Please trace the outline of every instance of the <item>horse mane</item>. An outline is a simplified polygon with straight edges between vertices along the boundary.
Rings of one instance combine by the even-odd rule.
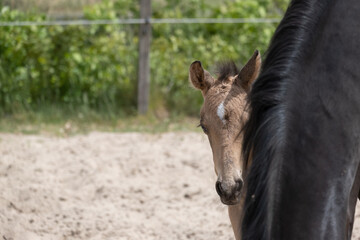
[[[216,73],[218,77],[218,81],[223,81],[228,79],[228,77],[237,75],[240,72],[233,60],[227,60],[225,61],[217,62],[215,72]]]
[[[280,189],[280,182],[276,182],[274,189],[269,189],[269,180],[279,180],[280,169],[273,169],[271,164],[281,167],[282,158],[281,153],[283,148],[287,122],[286,107],[286,90],[296,78],[297,73],[300,69],[300,64],[306,53],[310,52],[318,21],[324,12],[326,1],[292,0],[283,19],[275,31],[262,66],[262,70],[258,78],[255,82],[249,96],[250,118],[244,127],[243,156],[246,162],[251,161],[250,171],[246,177],[247,187],[247,193],[245,203],[245,214],[243,220],[242,231],[244,240],[263,239],[271,239],[271,223],[275,216],[268,214],[269,202],[276,208],[276,202],[273,197],[281,193],[276,191]],[[275,171],[270,173],[271,168]],[[271,190],[276,192],[267,192]]]

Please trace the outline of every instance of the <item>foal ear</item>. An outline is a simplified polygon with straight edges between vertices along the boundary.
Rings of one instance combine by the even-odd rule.
[[[206,92],[207,92],[214,82],[214,80],[210,73],[203,69],[200,61],[195,61],[190,65],[189,74],[189,79],[194,87],[202,91],[203,96],[205,96]]]
[[[253,55],[248,61],[246,64],[241,70],[235,82],[247,92],[249,92],[251,88],[251,86],[254,81],[258,76],[261,68],[261,56],[258,50],[256,50]]]

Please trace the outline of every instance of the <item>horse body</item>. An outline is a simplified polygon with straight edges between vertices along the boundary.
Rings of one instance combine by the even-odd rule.
[[[350,239],[356,202],[360,187],[360,69],[357,65],[360,57],[360,4],[357,0],[335,1],[296,0],[291,3],[283,20],[276,31],[269,49],[268,55],[263,64],[263,70],[253,87],[250,97],[251,114],[245,130],[244,143],[244,155],[246,159],[253,158],[250,173],[246,180],[248,188],[246,200],[246,210],[243,223],[243,239]]]

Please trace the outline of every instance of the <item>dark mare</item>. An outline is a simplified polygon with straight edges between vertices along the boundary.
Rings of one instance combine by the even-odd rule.
[[[360,0],[293,0],[290,5],[272,40],[259,77],[255,83],[249,97],[251,114],[244,132],[244,156],[246,160],[252,159],[250,172],[246,179],[247,184],[246,210],[242,227],[244,240],[273,239],[284,239],[288,240],[299,239],[309,240],[328,239],[350,239],[353,225],[355,208],[360,185],[360,173],[359,169],[360,151]]]

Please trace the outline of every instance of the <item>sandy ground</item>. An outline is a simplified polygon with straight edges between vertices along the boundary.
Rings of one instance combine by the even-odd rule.
[[[96,132],[86,135],[64,138],[0,134],[0,240],[100,239],[160,239],[234,239],[227,214],[227,208],[220,203],[214,188],[215,177],[210,150],[207,140],[201,133],[170,133],[155,135],[132,133],[121,134]],[[360,223],[356,222],[353,239],[360,239]]]

